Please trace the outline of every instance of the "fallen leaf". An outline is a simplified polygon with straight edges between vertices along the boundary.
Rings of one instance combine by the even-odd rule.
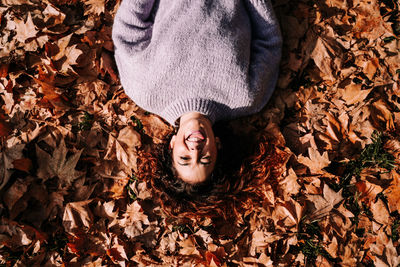
[[[83,150],[82,149],[75,153],[67,159],[67,155],[68,151],[66,147],[65,143],[63,139],[61,139],[60,143],[54,150],[52,155],[46,152],[36,145],[36,151],[39,163],[39,168],[36,175],[44,181],[52,178],[56,176],[60,179],[62,186],[70,186],[74,180],[83,175],[85,172],[76,171],[75,168]]]
[[[29,39],[35,37],[36,37],[38,31],[37,31],[32,19],[31,13],[29,11],[27,17],[26,22],[25,22],[16,18],[15,17],[14,23],[15,21],[15,30],[17,35],[16,38],[19,42],[24,43]]]
[[[32,167],[32,161],[28,158],[20,158],[22,159],[17,159],[13,161],[13,167],[18,170],[24,171],[25,172],[29,172],[29,171]]]
[[[400,175],[394,170],[392,170],[390,174],[392,180],[389,187],[388,188],[384,190],[384,194],[387,196],[388,202],[389,211],[392,212],[396,211],[400,212]]]
[[[26,144],[19,144],[15,145],[10,148],[4,148],[0,153],[0,189],[1,189],[6,185],[10,178],[12,171],[13,165],[13,161],[19,158],[22,158],[22,150],[24,149],[25,145]]]
[[[92,213],[89,208],[88,205],[95,200],[85,200],[87,201],[75,202],[71,202],[66,204],[62,220],[63,226],[66,232],[72,234],[76,231],[78,231],[90,228],[93,222],[93,217]]]
[[[200,256],[200,253],[195,245],[196,243],[195,239],[191,236],[190,236],[182,241],[178,242],[181,247],[182,247],[179,251],[180,254],[183,255],[193,255]]]
[[[322,217],[327,215],[335,206],[343,200],[342,193],[342,189],[338,192],[333,191],[327,184],[324,184],[323,189],[322,195],[308,195],[307,198],[310,202],[314,204],[315,208],[315,211],[313,212],[314,216],[318,217]]]
[[[105,12],[105,1],[103,0],[88,0],[86,1],[85,2],[86,6],[84,15],[99,16],[100,14]]]
[[[357,103],[362,103],[365,99],[370,93],[372,89],[362,90],[362,84],[356,84],[352,83],[349,85],[345,87],[347,88],[343,89],[339,89],[338,92],[342,99],[345,101],[345,105],[353,105]]]
[[[318,174],[323,173],[322,169],[328,166],[329,166],[330,162],[329,157],[327,151],[323,152],[322,156],[318,151],[318,150],[311,147],[309,147],[308,150],[309,157],[304,157],[303,155],[299,155],[298,157],[298,161],[303,164],[307,166],[310,170],[310,172],[314,174]]]
[[[371,203],[371,211],[373,215],[373,217],[377,222],[382,224],[387,225],[389,224],[389,213],[384,202],[380,199],[379,199],[375,202]]]

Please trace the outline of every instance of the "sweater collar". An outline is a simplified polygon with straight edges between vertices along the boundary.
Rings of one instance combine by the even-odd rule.
[[[217,121],[223,119],[222,115],[230,114],[228,106],[216,102],[208,99],[196,98],[190,98],[188,99],[178,99],[170,104],[162,111],[160,115],[165,119],[172,125],[175,125],[176,120],[186,113],[191,112],[198,112],[202,114],[207,116],[213,124]]]

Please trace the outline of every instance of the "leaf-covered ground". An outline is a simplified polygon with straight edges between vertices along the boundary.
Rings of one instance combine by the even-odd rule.
[[[230,127],[249,133],[265,133],[274,137],[276,150],[286,155],[284,163],[277,167],[276,176],[253,178],[262,181],[258,186],[258,201],[242,202],[240,213],[235,209],[225,211],[225,217],[197,216],[174,217],[166,214],[144,177],[136,177],[137,160],[141,153],[164,141],[171,128],[159,118],[140,109],[122,92],[113,57],[113,46],[110,36],[113,18],[119,4],[119,0],[1,0],[0,9],[0,266],[111,266],[161,265],[170,266],[289,266],[296,265],[341,266],[398,266],[400,262],[400,83],[400,28],[399,3],[395,0],[275,0],[274,5],[284,34],[284,51],[278,88],[267,107],[259,114],[231,122]]]

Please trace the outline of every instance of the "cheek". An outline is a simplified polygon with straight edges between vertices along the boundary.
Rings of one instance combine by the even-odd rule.
[[[186,150],[185,151],[185,147],[181,144],[177,142],[176,142],[172,150],[172,157],[175,162],[179,157],[184,155]]]

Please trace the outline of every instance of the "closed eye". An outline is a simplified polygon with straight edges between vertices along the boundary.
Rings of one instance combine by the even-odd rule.
[[[190,157],[186,156],[181,156],[179,157],[181,161],[182,162],[178,162],[179,165],[183,166],[187,166],[189,165],[188,161],[190,160]]]
[[[207,165],[211,164],[211,156],[205,156],[207,157],[202,157],[200,163],[200,164]]]

